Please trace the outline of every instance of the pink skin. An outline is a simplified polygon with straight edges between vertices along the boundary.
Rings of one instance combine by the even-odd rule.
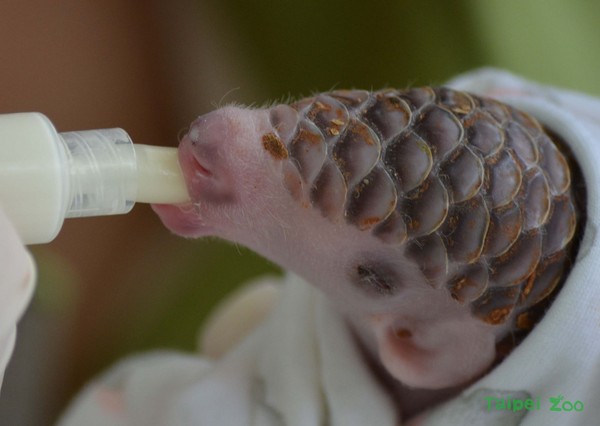
[[[179,206],[155,205],[155,210],[169,229],[179,235],[194,238],[210,235],[245,245],[285,268],[296,273],[325,292],[348,320],[373,362],[375,368],[387,373],[402,405],[407,404],[414,408],[428,402],[416,403],[409,394],[420,394],[415,389],[438,390],[437,399],[447,397],[448,391],[469,383],[487,371],[495,358],[495,340],[504,329],[482,323],[454,301],[444,291],[433,289],[419,270],[403,256],[404,247],[390,247],[372,235],[342,221],[334,223],[322,216],[318,209],[302,205],[293,199],[283,180],[285,160],[278,159],[263,147],[262,136],[275,131],[270,124],[268,110],[251,110],[233,107],[225,107],[198,118],[180,144],[179,157],[193,203]],[[356,267],[368,260],[390,264],[401,287],[399,292],[391,296],[373,295],[356,285]],[[425,400],[436,400],[428,396]]]

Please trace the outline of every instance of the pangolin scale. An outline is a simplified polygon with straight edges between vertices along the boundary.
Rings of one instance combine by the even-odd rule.
[[[584,219],[572,179],[577,173],[559,137],[548,130],[530,115],[497,101],[442,87],[434,88],[425,87],[402,90],[389,89],[372,92],[357,90],[336,90],[270,109],[270,120],[276,132],[263,135],[263,146],[284,164],[286,186],[297,201],[306,207],[314,207],[334,223],[344,221],[372,234],[390,246],[403,247],[408,258],[416,263],[431,286],[445,290],[457,303],[469,306],[474,316],[489,324],[502,324],[512,321],[516,331],[530,329],[566,276],[576,252],[576,232]]]

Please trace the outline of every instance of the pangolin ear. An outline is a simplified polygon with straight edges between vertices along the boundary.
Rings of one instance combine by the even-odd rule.
[[[417,325],[407,323],[401,318],[386,315],[370,318],[369,323],[374,333],[380,360],[391,376],[408,386],[418,388],[439,389],[461,385],[479,377],[488,370],[495,358],[495,329],[470,317],[427,322],[421,322]]]

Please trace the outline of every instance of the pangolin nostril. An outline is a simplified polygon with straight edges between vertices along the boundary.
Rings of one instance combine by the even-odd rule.
[[[194,162],[193,162],[195,173],[205,177],[211,177],[213,174],[208,168],[204,166],[200,160],[195,156],[193,156],[193,157]]]

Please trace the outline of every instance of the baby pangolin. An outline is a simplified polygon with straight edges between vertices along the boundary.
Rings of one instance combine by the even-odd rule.
[[[499,102],[446,88],[422,88],[403,90],[335,90],[289,104],[254,110],[228,106],[196,119],[180,146],[180,159],[194,204],[182,206],[154,206],[166,225],[175,232],[185,236],[215,235],[246,245],[323,290],[393,377],[414,387],[439,388],[461,384],[481,374],[523,338],[541,316],[568,273],[575,256],[577,228],[584,218],[572,184],[578,173],[558,137],[531,116]]]

